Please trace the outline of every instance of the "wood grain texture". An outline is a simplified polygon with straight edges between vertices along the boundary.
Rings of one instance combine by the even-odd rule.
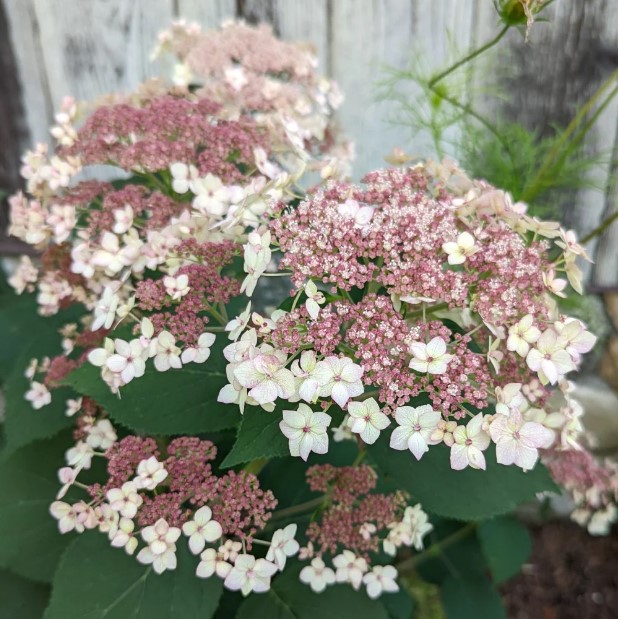
[[[395,145],[424,156],[433,155],[432,143],[422,134],[413,138],[403,126],[391,124],[397,105],[378,99],[374,82],[384,77],[385,66],[402,68],[415,59],[427,73],[495,35],[498,18],[489,0],[0,0],[5,9],[13,52],[23,96],[25,121],[30,142],[46,140],[53,113],[66,93],[88,100],[106,92],[131,89],[140,81],[167,68],[162,64],[151,64],[149,58],[158,31],[168,26],[172,19],[181,17],[201,23],[204,28],[218,27],[225,18],[239,17],[253,23],[266,20],[285,40],[307,40],[315,47],[323,72],[338,81],[346,97],[338,119],[357,147],[356,176],[383,164],[383,158]],[[545,133],[551,120],[566,124],[577,108],[618,65],[618,21],[613,0],[597,0],[593,3],[558,0],[550,8],[548,24],[536,23],[527,46],[518,32],[510,33],[499,66],[510,68],[505,83],[508,97],[493,110]],[[589,191],[570,196],[565,206],[565,223],[584,234],[615,208],[618,199],[612,185],[606,193]],[[618,223],[597,243],[597,264],[591,277],[597,285],[618,287]],[[618,99],[604,111],[598,128],[585,147],[594,152],[618,152]],[[485,66],[465,77],[479,93]],[[8,130],[23,147],[23,135],[15,121]],[[597,171],[602,186],[611,173],[608,166]],[[456,130],[446,137],[457,140]]]

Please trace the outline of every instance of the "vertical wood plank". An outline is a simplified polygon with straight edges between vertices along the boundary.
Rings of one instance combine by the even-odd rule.
[[[236,4],[235,0],[177,0],[176,5],[176,17],[199,23],[205,29],[210,29],[219,27],[222,21],[236,16]]]
[[[107,92],[130,90],[147,77],[156,73],[156,67],[150,67],[149,55],[156,42],[156,32],[168,25],[173,16],[173,6],[171,0],[109,0],[105,2],[91,2],[79,1],[68,3],[61,0],[34,0],[35,14],[40,27],[40,43],[45,52],[43,60],[54,106],[58,105],[64,95],[70,94],[80,99],[89,99]]]
[[[43,49],[41,45],[39,25],[36,17],[32,0],[21,0],[17,2],[9,0],[3,0],[4,6],[8,20],[10,39],[18,70],[23,98],[25,106],[25,114],[29,135],[28,143],[42,142],[47,141],[49,137],[48,128],[53,116],[53,108],[48,80],[43,59]]]

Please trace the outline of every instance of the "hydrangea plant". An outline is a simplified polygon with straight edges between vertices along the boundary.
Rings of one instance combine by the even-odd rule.
[[[11,197],[11,233],[34,247],[38,258],[24,256],[9,281],[19,296],[4,303],[1,319],[9,347],[0,360],[7,398],[4,455],[0,476],[7,491],[0,503],[0,564],[32,579],[54,582],[46,617],[319,617],[407,617],[413,611],[407,577],[423,563],[427,580],[440,584],[449,617],[462,617],[465,604],[501,617],[495,584],[514,573],[525,558],[526,531],[505,513],[561,483],[577,500],[575,519],[600,533],[615,519],[616,472],[600,464],[579,444],[581,411],[566,381],[596,340],[582,322],[561,313],[557,302],[568,284],[581,293],[581,272],[575,260],[588,257],[570,230],[526,216],[526,205],[482,181],[471,180],[452,163],[423,162],[369,172],[358,184],[344,178],[351,150],[334,128],[332,114],[341,98],[335,85],[315,73],[315,59],[304,46],[277,41],[268,29],[228,23],[221,31],[203,33],[192,25],[178,24],[161,36],[159,52],[172,52],[179,60],[174,83],[151,81],[129,95],[111,95],[91,105],[66,100],[51,132],[58,142],[52,153],[42,144],[23,158],[27,192]],[[450,567],[460,561],[470,564],[463,589]],[[273,276],[288,282],[280,299],[271,299]],[[320,171],[319,183],[305,190],[307,172]],[[445,570],[432,557],[450,552]]]

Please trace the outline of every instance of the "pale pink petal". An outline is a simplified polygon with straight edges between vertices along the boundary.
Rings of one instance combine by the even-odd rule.
[[[408,447],[417,460],[420,460],[422,456],[429,449],[425,440],[419,432],[415,432],[408,438]]]

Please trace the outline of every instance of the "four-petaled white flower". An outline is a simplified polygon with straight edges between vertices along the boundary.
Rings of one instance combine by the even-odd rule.
[[[398,573],[395,567],[391,565],[375,565],[371,571],[364,575],[363,582],[366,586],[368,596],[372,599],[376,599],[384,592],[393,593],[399,591],[399,587],[396,581]]]
[[[190,188],[195,195],[193,202],[193,207],[197,210],[205,214],[216,216],[221,216],[225,215],[230,199],[230,189],[223,185],[219,178],[211,174],[208,174],[204,177],[195,179],[191,181]]]
[[[336,580],[341,583],[345,582],[350,583],[355,590],[359,589],[363,580],[363,576],[367,570],[367,561],[362,557],[357,557],[351,550],[343,550],[342,553],[333,558],[333,563],[336,569]]]
[[[409,363],[410,368],[421,373],[437,374],[444,374],[453,355],[446,353],[447,346],[445,341],[440,337],[435,337],[426,344],[422,342],[412,342],[409,346],[409,351],[412,357]]]
[[[94,309],[94,320],[91,326],[91,330],[95,331],[101,328],[110,329],[116,316],[116,312],[119,302],[119,296],[108,286],[106,286],[102,296],[98,302]]]
[[[74,506],[62,501],[54,501],[50,507],[50,513],[58,522],[58,530],[63,534],[75,530],[79,533],[83,532],[85,527],[82,523],[78,521],[78,514]]]
[[[349,402],[347,410],[349,415],[348,424],[352,432],[360,435],[364,442],[368,444],[373,444],[378,438],[381,430],[385,429],[390,423],[388,416],[381,411],[378,403],[374,398],[370,398],[361,402]]]
[[[138,508],[142,505],[143,500],[138,491],[137,484],[133,481],[128,481],[123,484],[121,488],[113,488],[107,491],[106,497],[112,509],[120,514],[123,518],[133,519],[137,513]]]
[[[576,318],[568,319],[564,322],[555,322],[554,327],[559,335],[559,339],[571,357],[574,363],[578,364],[581,360],[581,355],[590,351],[597,341],[597,337],[587,331],[584,324]]]
[[[315,593],[320,593],[324,591],[328,585],[333,585],[336,581],[335,573],[331,568],[327,567],[322,559],[317,557],[312,560],[310,565],[303,568],[300,573],[299,577],[301,582],[310,586]]]
[[[522,387],[521,383],[510,383],[502,387],[495,387],[496,403],[496,413],[508,416],[513,409],[523,410],[526,404],[526,401],[521,391]]]
[[[192,165],[189,166],[180,162],[176,162],[170,165],[170,171],[172,178],[172,187],[175,192],[181,194],[187,193],[189,190],[191,181],[197,178],[198,174],[196,168]]]
[[[538,458],[538,448],[548,448],[554,440],[555,433],[537,422],[524,421],[519,411],[515,410],[509,416],[497,415],[491,423],[489,429],[492,440],[496,443],[496,455],[498,463],[506,465],[514,464],[525,470],[529,470],[533,468]]]
[[[188,275],[184,274],[176,276],[165,276],[163,279],[163,283],[167,294],[175,301],[179,300],[190,291],[189,280]]]
[[[177,565],[177,561],[175,553],[176,549],[175,543],[180,536],[181,530],[176,527],[170,527],[164,519],[159,519],[154,525],[145,527],[141,532],[142,539],[149,545],[138,552],[136,559],[143,564],[152,564],[155,572],[160,574],[167,570],[171,570],[175,569]]]
[[[343,204],[339,204],[337,208],[339,214],[345,219],[353,220],[355,227],[360,229],[364,232],[368,232],[370,224],[374,214],[374,208],[366,205],[362,206],[355,200],[351,199],[347,199]]]
[[[121,339],[114,339],[115,353],[109,356],[105,363],[106,367],[113,372],[119,374],[125,384],[129,383],[134,378],[138,378],[144,375],[145,371],[145,359],[147,356],[147,351],[143,346],[139,338],[127,342]]]
[[[101,419],[85,431],[87,431],[86,443],[94,449],[100,449],[104,451],[108,450],[117,440],[117,434],[111,423],[108,419]]]
[[[243,292],[248,296],[252,295],[258,280],[265,271],[271,260],[271,251],[270,246],[271,236],[269,230],[261,234],[255,230],[248,235],[247,243],[243,245],[244,251],[244,270],[247,274],[241,286],[241,292]]]
[[[154,490],[168,475],[168,473],[163,464],[157,460],[155,456],[150,456],[150,457],[139,462],[137,469],[137,476],[133,479],[138,489]]]
[[[212,542],[220,538],[223,533],[221,525],[216,521],[212,519],[212,510],[207,506],[203,506],[195,512],[193,519],[186,522],[182,525],[182,530],[185,535],[189,537],[189,547],[192,553],[196,555],[200,554],[203,550],[206,542]]]
[[[186,364],[190,362],[199,363],[203,363],[210,357],[210,349],[216,339],[214,334],[206,332],[201,334],[199,338],[198,337],[197,347],[186,348],[182,353],[181,358],[181,362]]]
[[[110,545],[117,548],[124,548],[126,553],[130,555],[134,554],[139,542],[134,534],[135,523],[130,518],[120,518],[118,525],[113,531],[110,531]]]
[[[482,452],[490,445],[490,438],[488,434],[482,430],[483,420],[483,414],[479,413],[469,421],[465,427],[461,425],[457,426],[453,433],[454,443],[451,448],[450,457],[451,468],[455,470],[461,470],[469,466],[475,469],[486,469],[485,457]]]
[[[178,369],[182,367],[181,358],[180,360],[181,350],[176,345],[174,336],[170,333],[166,331],[162,331],[157,335],[154,362],[155,368],[161,372],[166,371],[172,368]]]
[[[286,566],[287,557],[293,556],[298,553],[300,546],[298,542],[294,539],[297,531],[297,524],[290,524],[283,529],[278,529],[273,535],[269,549],[266,555],[266,559],[274,563],[281,572]]]
[[[225,579],[224,584],[229,590],[240,590],[244,597],[253,591],[258,593],[267,591],[270,587],[270,582],[271,578],[277,571],[277,566],[266,559],[256,559],[253,555],[245,554],[240,554],[236,560],[234,566]]]
[[[112,228],[112,231],[117,234],[124,234],[132,227],[133,223],[134,213],[132,208],[128,203],[124,207],[113,210],[114,224]]]
[[[310,317],[314,320],[318,317],[320,310],[319,306],[325,303],[325,298],[322,292],[318,291],[317,287],[313,280],[309,280],[304,286],[304,290],[307,297],[305,304],[307,310]]]
[[[201,559],[196,569],[196,575],[201,578],[208,578],[215,574],[223,579],[228,575],[232,568],[232,564],[228,563],[225,559],[222,554],[213,548],[208,548],[201,553],[200,558]]]
[[[390,447],[397,450],[404,450],[409,449],[418,461],[428,449],[428,446],[431,442],[431,436],[441,418],[441,414],[433,410],[430,405],[423,405],[415,408],[408,406],[399,407],[396,411],[395,418],[400,427],[396,428],[391,435],[390,443]]]
[[[318,363],[315,371],[315,375],[320,384],[320,396],[325,397],[329,396],[341,407],[345,406],[349,399],[361,395],[364,390],[363,384],[361,379],[363,375],[364,371],[362,367],[354,363],[351,359],[346,357],[342,358],[334,356],[331,356]]]
[[[243,312],[229,322],[225,327],[225,331],[229,331],[229,339],[236,341],[247,326],[251,315],[251,303],[250,301]]]
[[[91,465],[93,454],[94,456],[94,449],[84,441],[78,441],[74,446],[66,451],[65,458],[68,465],[80,469],[89,469]]]
[[[306,350],[301,353],[300,359],[294,360],[291,366],[291,371],[297,379],[297,390],[299,397],[306,402],[311,403],[315,401],[318,395],[320,388],[318,377],[320,375],[319,370],[316,372],[318,365],[316,354],[314,350]]]
[[[527,314],[516,324],[509,328],[509,335],[507,341],[507,349],[516,352],[523,357],[527,355],[530,348],[530,344],[536,343],[541,334],[540,330],[533,325],[533,315]]]
[[[279,425],[282,432],[289,440],[290,454],[295,457],[300,456],[305,462],[312,451],[319,454],[325,454],[328,450],[328,439],[327,428],[332,420],[328,414],[320,412],[313,412],[309,406],[301,403],[297,411],[283,411],[283,419]]]
[[[55,499],[62,499],[76,480],[79,470],[71,467],[63,467],[58,470],[58,479],[63,485],[57,494]]]
[[[554,384],[563,376],[575,368],[572,358],[565,349],[567,342],[560,339],[554,329],[549,328],[538,338],[535,348],[530,349],[526,358],[526,362],[529,368],[537,373],[541,382],[545,384],[549,383]]]
[[[33,408],[37,410],[51,403],[51,394],[45,385],[36,381],[30,383],[30,388],[23,397],[31,403]]]
[[[463,264],[468,257],[479,251],[479,247],[475,245],[475,239],[473,235],[465,231],[460,233],[455,241],[446,242],[442,244],[442,249],[448,256],[448,263],[454,265]]]
[[[278,398],[288,399],[294,394],[295,388],[294,376],[291,371],[283,367],[287,359],[285,353],[273,349],[265,352],[259,351],[257,355],[252,358],[240,363],[234,370],[234,376],[243,387],[249,389],[248,395],[253,398],[260,404],[265,404],[273,402]]]

